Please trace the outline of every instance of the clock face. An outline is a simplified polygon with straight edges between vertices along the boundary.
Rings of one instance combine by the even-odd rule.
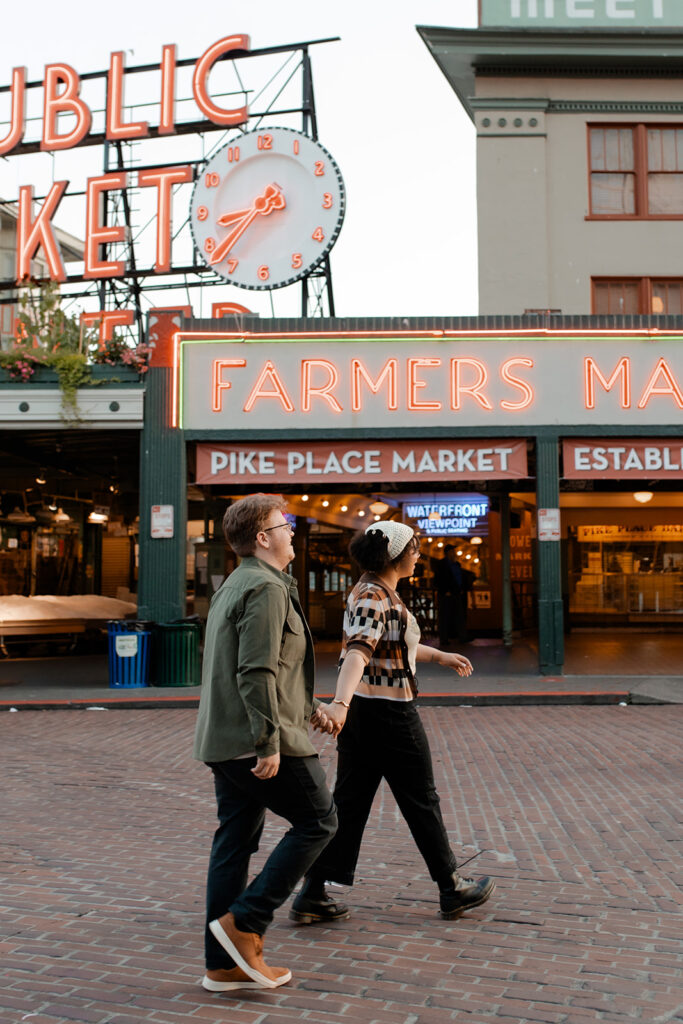
[[[283,287],[304,277],[323,260],[338,237],[344,217],[345,193],[340,171],[330,154],[318,143],[301,133],[285,128],[272,128],[244,134],[224,147],[208,161],[195,185],[191,205],[191,226],[196,248],[208,267],[227,281],[243,288],[261,290]]]

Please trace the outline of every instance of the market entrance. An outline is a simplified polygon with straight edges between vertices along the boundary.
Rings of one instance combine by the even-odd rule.
[[[190,508],[189,524],[190,560],[194,568],[193,611],[205,615],[211,595],[235,560],[224,552],[218,518],[229,501],[258,489],[283,493],[296,526],[293,572],[299,580],[302,600],[316,639],[339,641],[346,598],[359,573],[347,551],[353,533],[374,520],[393,518],[410,523],[420,535],[422,555],[415,576],[403,583],[403,595],[426,637],[443,640],[442,580],[448,547],[462,574],[465,622],[458,638],[502,638],[507,604],[510,629],[535,631],[531,514],[520,500],[510,501],[511,480],[519,490],[527,482],[526,441],[440,441],[366,443],[355,441],[256,444],[200,443],[189,459],[197,480],[190,493],[211,495],[212,513],[200,520]],[[510,564],[510,544],[514,544],[512,582],[504,580],[505,553]]]

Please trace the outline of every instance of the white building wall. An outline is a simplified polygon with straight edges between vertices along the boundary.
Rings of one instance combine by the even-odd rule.
[[[556,309],[567,315],[591,313],[591,277],[683,276],[683,223],[679,220],[589,220],[588,123],[683,123],[683,114],[656,110],[664,104],[681,104],[680,80],[531,78],[478,78],[476,98],[473,102],[478,138],[478,223],[481,314],[523,313],[525,309]],[[551,104],[561,102],[566,109],[555,113]],[[571,109],[591,104],[596,109]]]

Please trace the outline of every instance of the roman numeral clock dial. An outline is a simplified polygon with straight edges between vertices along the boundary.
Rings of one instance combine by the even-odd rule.
[[[331,155],[319,144],[304,134],[285,128],[270,128],[244,134],[221,149],[206,163],[195,184],[191,205],[191,226],[196,249],[209,268],[227,281],[245,289],[266,290],[283,287],[303,278],[324,259],[339,235],[345,212],[345,190],[340,170]]]

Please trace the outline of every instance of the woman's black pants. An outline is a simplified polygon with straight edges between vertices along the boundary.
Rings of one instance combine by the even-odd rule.
[[[356,696],[352,700],[346,722],[338,738],[338,764],[334,798],[338,815],[338,831],[306,875],[314,879],[352,885],[363,835],[375,796],[382,778],[386,779],[433,880],[444,887],[457,867],[444,825],[434,781],[431,755],[425,731],[414,703]]]

